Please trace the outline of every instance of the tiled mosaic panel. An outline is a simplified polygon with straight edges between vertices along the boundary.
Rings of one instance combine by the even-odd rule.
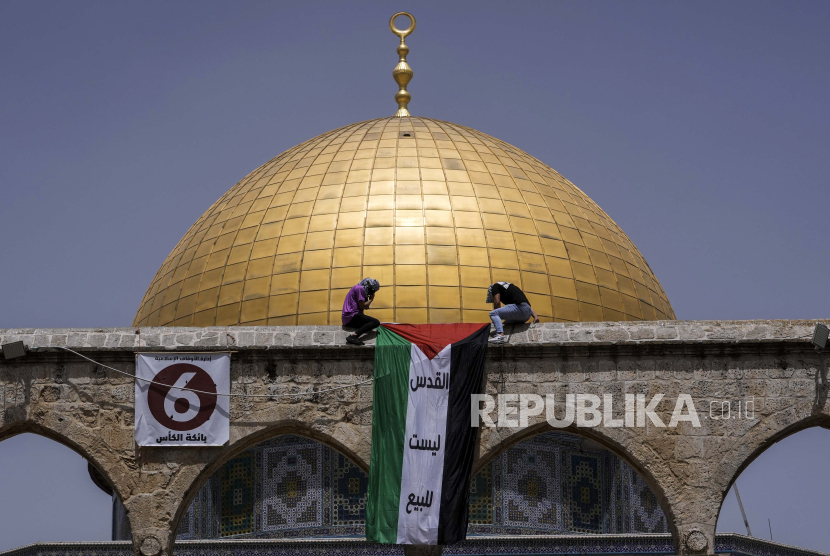
[[[633,536],[559,536],[551,538],[528,537],[515,539],[475,538],[443,548],[443,554],[463,556],[545,555],[556,554],[625,554],[632,555],[659,554],[674,554],[673,541],[668,533]],[[178,540],[175,547],[175,556],[402,556],[404,552],[400,545],[383,545],[354,540],[317,541],[282,543],[278,541],[264,545],[254,545],[244,540],[223,540],[192,542]],[[131,556],[133,551],[131,542],[97,542],[93,543],[40,543],[4,552],[3,556]],[[817,552],[785,546],[760,539],[754,539],[732,533],[715,535],[715,552],[738,554],[746,556],[822,556]]]
[[[228,462],[221,468],[221,529],[220,536],[225,537],[253,533],[254,472],[254,453],[246,452]]]
[[[469,518],[470,524],[486,525],[490,525],[494,524],[493,497],[492,465],[488,465],[473,477],[470,487]]]
[[[323,445],[313,442],[303,444],[271,447],[263,450],[263,480],[262,484],[263,498],[262,507],[263,531],[319,526],[323,525],[322,475],[323,453]]]
[[[618,458],[609,452],[603,453],[604,474],[605,510],[604,515],[605,519],[604,530],[608,532],[624,533],[630,530],[624,519],[627,513],[624,509],[623,465],[629,469],[627,465]]]
[[[556,443],[547,443],[545,438],[541,438],[534,442],[525,442],[507,451],[502,457],[503,513],[504,525],[511,526],[558,530],[562,530],[562,519],[560,489],[560,471],[558,459],[559,447]]]
[[[368,486],[368,476],[349,460],[340,454],[334,452],[333,463],[333,524],[338,525],[361,526],[365,525],[366,513],[366,497]]]
[[[218,473],[209,479],[205,487],[199,490],[181,519],[176,539],[186,540],[208,538],[216,538],[220,536],[220,524],[217,510],[219,505],[214,502],[218,499],[221,483],[221,473]]]
[[[586,533],[603,533],[603,471],[601,454],[577,453],[564,453],[564,466],[568,471],[563,481],[563,503],[565,507],[566,525],[567,530]]]
[[[383,284],[370,313],[384,321],[413,322],[488,322],[482,287],[503,279],[521,286],[542,319],[565,321],[656,320],[675,317],[666,295],[639,251],[614,221],[583,192],[557,172],[521,150],[475,130],[441,121],[417,117],[375,119],[334,130],[294,147],[253,171],[212,205],[187,232],[162,265],[147,290],[133,323],[137,326],[169,326],[339,324],[344,292],[367,274]]]
[[[642,479],[626,464],[610,452],[582,452],[580,437],[565,433],[549,433],[534,437],[512,448],[497,458],[474,479],[471,488],[471,517],[469,534],[513,535],[532,534],[548,534],[552,532],[614,533],[668,532],[667,523],[655,496],[650,492]],[[554,526],[534,520],[541,505],[538,496],[540,486],[547,488],[551,483],[556,487],[547,496],[557,501],[557,522]],[[489,474],[493,485],[492,496],[494,508],[493,520],[473,519],[475,509],[479,508],[489,500],[487,496],[478,493],[477,484],[485,474]],[[546,483],[533,470],[546,465],[551,459],[558,464],[548,472],[554,480]],[[633,476],[644,489],[630,488]],[[635,519],[635,513],[649,515],[649,519]]]
[[[642,477],[632,470],[629,466],[625,465],[624,478],[629,500],[630,516],[628,532],[664,532],[668,530],[667,520],[655,495],[650,489]]]
[[[230,529],[224,521],[220,526],[220,520],[229,516],[224,504],[233,502],[223,478],[234,472],[227,468],[239,459],[232,460],[200,490],[183,516],[177,537],[181,540],[225,537],[264,538],[291,538],[363,535],[368,477],[348,459],[323,445],[302,437],[286,435],[263,442],[244,453],[246,465],[254,458],[253,493],[251,527]]]
[[[488,534],[501,535],[549,534],[553,532],[626,533],[667,532],[667,522],[656,498],[641,478],[626,464],[609,452],[583,452],[580,437],[565,433],[547,433],[532,438],[506,451],[472,478],[470,490],[470,535]],[[309,439],[287,435],[263,442],[227,463],[199,492],[182,518],[177,539],[181,540],[226,537],[261,538],[293,538],[363,536],[364,530],[368,476],[341,454]]]

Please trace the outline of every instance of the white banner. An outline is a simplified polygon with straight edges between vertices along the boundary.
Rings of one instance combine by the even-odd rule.
[[[397,544],[437,544],[439,527],[445,457],[449,387],[451,371],[451,345],[448,345],[431,360],[422,352],[416,344],[412,342],[408,386],[408,404],[406,416],[405,437],[398,519]]]
[[[175,353],[143,353],[137,355],[136,376],[142,380],[135,381],[135,440],[139,446],[222,446],[229,440],[230,357],[228,353],[201,353],[197,354]],[[151,384],[145,380],[152,381],[157,384]],[[181,390],[185,388],[198,391]]]

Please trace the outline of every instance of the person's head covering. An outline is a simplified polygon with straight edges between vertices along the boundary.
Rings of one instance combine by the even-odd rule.
[[[488,287],[487,294],[486,303],[494,303],[494,288],[497,284],[502,286],[506,290],[511,284],[508,282],[497,282]]]
[[[379,282],[373,278],[367,277],[360,281],[359,283],[365,290],[368,296],[369,295],[379,290],[380,286]]]

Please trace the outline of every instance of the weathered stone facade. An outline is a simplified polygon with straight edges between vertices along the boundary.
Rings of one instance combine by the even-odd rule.
[[[192,497],[213,472],[232,456],[269,437],[286,433],[302,434],[329,445],[368,471],[371,431],[372,387],[370,383],[319,394],[283,396],[353,384],[372,378],[373,346],[358,348],[344,344],[346,332],[335,326],[271,327],[112,329],[46,329],[0,330],[0,343],[22,340],[33,350],[24,358],[0,362],[0,440],[26,431],[41,434],[69,446],[92,462],[110,482],[128,510],[136,555],[170,554],[178,520]],[[489,348],[486,391],[493,394],[554,394],[560,403],[566,393],[614,395],[614,417],[622,416],[624,394],[665,395],[656,412],[666,424],[679,394],[690,394],[701,418],[699,429],[684,421],[675,427],[657,428],[647,418],[643,427],[622,427],[566,428],[601,443],[628,461],[650,484],[669,519],[676,550],[683,554],[713,554],[715,527],[723,498],[739,473],[770,444],[809,426],[830,427],[828,360],[809,343],[814,321],[674,322],[551,324],[515,329],[508,344]],[[133,442],[134,381],[60,349],[65,346],[107,365],[133,373],[136,351],[233,350],[232,393],[240,395],[231,400],[231,441],[223,448],[137,448]],[[550,428],[543,413],[531,418],[527,428],[482,428],[477,468],[514,443]],[[752,400],[753,413],[723,420],[723,404]],[[271,394],[274,398],[243,397],[254,394]]]

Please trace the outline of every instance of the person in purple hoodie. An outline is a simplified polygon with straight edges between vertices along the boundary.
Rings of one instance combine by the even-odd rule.
[[[363,334],[377,328],[380,324],[379,320],[364,314],[364,310],[369,308],[380,285],[378,281],[367,277],[351,288],[345,298],[342,313],[342,324],[351,328],[355,328],[356,332],[346,337],[347,344],[364,345],[364,342],[359,338]]]

